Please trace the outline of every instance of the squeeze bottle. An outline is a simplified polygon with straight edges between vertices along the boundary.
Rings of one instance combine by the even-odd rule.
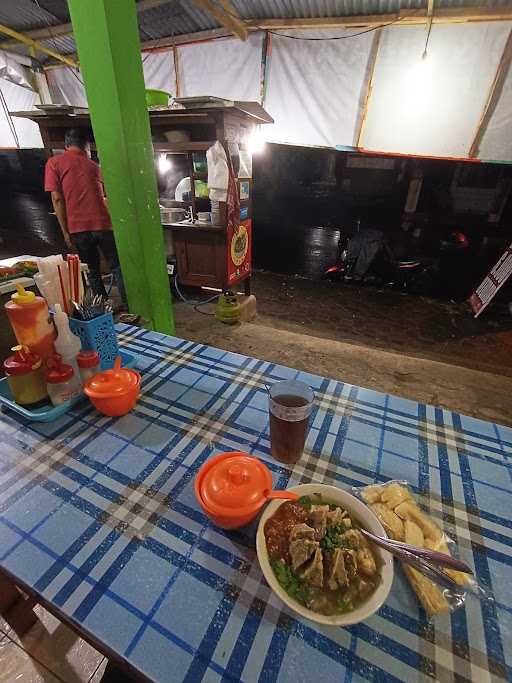
[[[19,344],[28,347],[31,352],[36,354],[44,361],[55,352],[54,346],[55,332],[49,317],[48,307],[45,299],[30,291],[26,291],[22,285],[16,284],[17,291],[5,305],[5,310],[17,340]]]
[[[47,392],[45,378],[43,372],[41,359],[37,355],[33,353],[25,346],[20,345],[12,348],[15,353],[4,361],[3,367],[12,396],[15,402],[21,405],[28,405],[37,403],[47,397]]]
[[[51,401],[54,406],[59,405],[81,394],[82,390],[82,385],[79,377],[75,375],[71,366],[63,363],[58,353],[49,359],[47,364],[48,368],[46,373],[47,391]]]
[[[81,350],[81,339],[71,331],[69,326],[68,315],[64,312],[59,304],[55,304],[54,322],[57,329],[57,338],[55,341],[55,350],[61,357],[63,364],[71,366],[74,375],[80,382],[80,374],[77,362],[77,355]]]

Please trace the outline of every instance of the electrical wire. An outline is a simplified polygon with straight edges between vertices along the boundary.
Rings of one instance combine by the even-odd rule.
[[[295,40],[310,41],[321,41],[342,40],[356,37],[393,25],[401,21],[406,17],[398,17],[395,20],[372,27],[359,32],[343,36],[325,37],[304,37],[285,34],[275,31],[266,29],[261,26],[255,26],[255,28],[276,36]],[[239,16],[228,10],[222,5],[218,1],[214,0],[219,9],[229,16],[239,21],[242,19]]]
[[[329,37],[302,37],[285,34],[270,30],[269,33],[275,36],[296,40],[309,41],[334,41],[354,38],[365,34],[370,33],[395,24],[402,20],[402,18],[395,19],[396,20],[369,28],[359,32],[343,36]]]
[[[11,117],[4,94],[0,87],[0,101],[4,110],[6,117],[9,126],[15,142],[18,149],[20,148],[19,140],[16,129]]]
[[[178,282],[177,275],[176,273],[174,281],[175,288],[179,296],[184,303],[194,308],[195,311],[204,315],[212,316],[215,314],[199,310],[199,307],[213,302],[220,297],[220,293],[213,296],[203,301],[199,300],[197,301],[189,300],[184,296],[179,287]]]
[[[54,47],[55,51],[60,54],[60,51],[55,37],[52,31],[52,27],[48,20],[46,19],[47,26],[49,35]],[[64,65],[72,74],[75,78],[84,88],[85,86],[81,78],[77,74],[73,68],[66,64]],[[50,13],[41,6],[38,0],[33,0],[33,1],[40,11],[46,14]]]

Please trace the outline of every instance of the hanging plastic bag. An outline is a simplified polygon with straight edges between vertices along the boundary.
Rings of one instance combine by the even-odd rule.
[[[208,184],[210,200],[226,202],[229,176],[228,162],[224,148],[220,142],[216,141],[214,145],[208,149],[206,153],[208,170]]]

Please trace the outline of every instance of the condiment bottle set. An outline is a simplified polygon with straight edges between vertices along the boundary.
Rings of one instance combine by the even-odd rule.
[[[81,351],[81,341],[69,328],[68,317],[59,304],[55,304],[54,320],[57,334],[51,320],[49,310],[45,299],[17,284],[17,291],[5,305],[7,315],[18,343],[12,350],[14,354],[6,359],[3,366],[12,396],[15,402],[21,405],[33,405],[49,398],[53,405],[58,405],[80,394],[83,389],[82,385],[99,371],[100,358],[95,351]]]

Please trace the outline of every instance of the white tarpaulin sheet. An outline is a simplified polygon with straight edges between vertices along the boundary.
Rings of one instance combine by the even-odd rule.
[[[66,67],[50,69],[46,73],[53,104],[68,104],[74,106],[87,107],[87,100],[83,83],[83,78],[79,71]],[[175,94],[175,76],[173,55],[172,51],[151,53],[142,53],[143,69],[146,88],[160,89]]]
[[[478,156],[482,159],[493,160],[512,160],[512,68],[510,68],[498,103],[489,122],[485,133],[481,142]]]
[[[443,157],[466,157],[475,134],[512,22],[484,22],[449,25],[433,24],[426,60],[421,59],[427,33],[424,26],[412,27],[394,26],[383,29],[361,145],[368,150]],[[272,35],[272,48],[268,70],[267,92],[264,106],[275,119],[275,124],[261,127],[267,140],[292,144],[334,147],[355,145],[358,125],[366,92],[370,52],[375,33],[371,32],[354,38],[324,41],[302,41]],[[260,100],[261,54],[263,32],[250,35],[245,43],[233,37],[177,47],[182,97],[210,95],[237,100]],[[479,155],[481,159],[512,160],[512,69],[483,139]],[[143,54],[146,86],[176,93],[173,50]],[[47,71],[53,102],[87,106],[80,75],[65,67]],[[337,29],[330,31],[286,31],[290,34],[305,37],[346,36],[358,31]],[[12,137],[2,124],[3,138]]]
[[[268,140],[301,145],[338,146],[354,146],[358,117],[365,92],[364,85],[373,35],[369,33],[355,38],[329,41],[303,41],[272,35],[272,46],[270,72],[264,106],[276,121],[273,126],[263,127],[263,133]],[[288,31],[288,35],[323,37],[349,35],[355,31]]]
[[[182,46],[178,47],[178,62],[182,97],[201,96],[209,95],[234,100],[260,101],[260,84],[262,33],[251,34],[245,42],[235,39],[220,39],[213,41]]]
[[[0,79],[0,88],[6,102],[8,111],[31,111],[39,101],[39,97],[35,92],[28,89],[12,83],[4,79]],[[11,117],[19,143],[20,147],[25,148],[42,147],[43,145],[37,124],[29,120],[15,117]],[[0,147],[17,147],[16,140],[11,130],[7,116],[4,111],[3,106],[0,106]]]
[[[426,36],[425,27],[392,27],[384,31],[374,74],[373,87],[361,145],[369,150],[450,157],[465,157],[468,153],[511,26],[508,21],[455,25],[433,25],[426,59],[422,59]]]
[[[172,51],[161,51],[163,52],[146,53],[142,53],[143,68],[145,84],[147,88],[160,89],[175,95],[176,89],[174,58]]]
[[[83,83],[83,79],[79,71],[70,67],[62,67],[49,70],[46,73],[47,80],[53,104],[66,104],[79,107],[87,107],[87,100]]]
[[[32,90],[32,87],[30,81],[30,70],[23,66],[18,62],[7,52],[0,50],[0,77],[13,83]]]

